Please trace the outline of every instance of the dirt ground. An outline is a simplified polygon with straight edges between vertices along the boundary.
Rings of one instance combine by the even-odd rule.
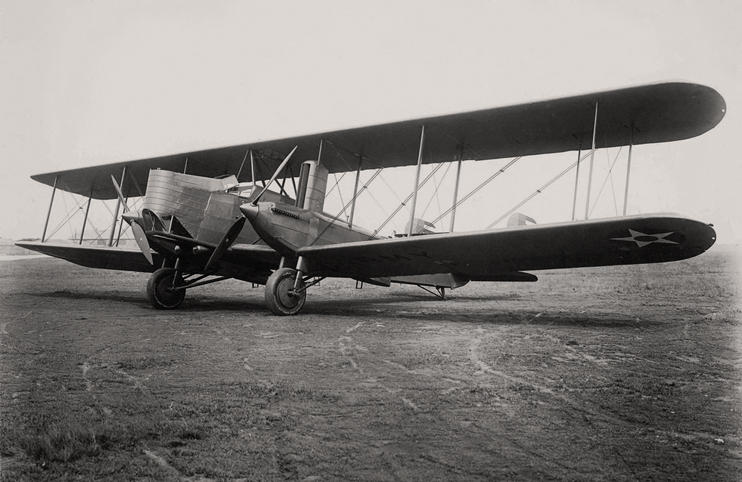
[[[87,269],[54,259],[0,261],[0,447],[2,480],[512,480],[740,480],[742,469],[742,318],[739,306],[740,270],[729,250],[715,248],[701,257],[674,264],[542,272],[538,283],[469,284],[440,301],[412,286],[356,289],[352,281],[326,280],[310,291],[301,316],[273,317],[264,306],[262,288],[231,281],[191,290],[182,309],[166,312],[150,308],[144,290],[148,275]]]

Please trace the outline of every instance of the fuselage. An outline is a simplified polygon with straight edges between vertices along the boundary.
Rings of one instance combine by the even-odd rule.
[[[331,217],[323,213],[309,210],[278,202],[260,202],[256,204],[248,203],[243,204],[240,209],[247,218],[255,231],[268,245],[284,256],[293,257],[299,248],[317,245],[325,245],[372,240],[379,238],[374,233],[358,227],[350,227],[345,221],[341,221],[338,217]]]

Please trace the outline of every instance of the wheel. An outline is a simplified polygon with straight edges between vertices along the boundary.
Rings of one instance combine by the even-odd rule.
[[[171,268],[160,268],[152,274],[147,283],[147,294],[152,306],[158,309],[175,309],[181,304],[185,297],[185,289],[177,290],[173,290],[173,281],[176,275],[176,270]],[[178,275],[176,284],[182,284],[182,278]]]
[[[305,302],[307,292],[303,290],[294,294],[294,286],[297,274],[296,270],[289,268],[283,268],[274,272],[269,278],[266,284],[265,298],[267,306],[272,313],[279,316],[292,315],[300,311]]]

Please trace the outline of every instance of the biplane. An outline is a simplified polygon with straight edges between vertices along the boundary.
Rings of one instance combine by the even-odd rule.
[[[147,284],[147,297],[156,309],[173,309],[181,305],[188,289],[231,278],[264,285],[267,308],[276,315],[294,315],[304,307],[307,290],[326,277],[340,277],[387,287],[392,283],[417,284],[444,298],[446,289],[458,288],[471,281],[535,282],[538,278],[530,271],[675,261],[699,255],[714,245],[716,235],[712,225],[671,214],[625,215],[600,219],[579,219],[571,221],[541,225],[519,213],[512,213],[507,227],[455,233],[452,223],[456,208],[463,200],[457,199],[462,160],[481,161],[574,151],[578,152],[576,168],[590,156],[590,166],[596,150],[629,145],[629,165],[634,145],[675,141],[696,137],[715,127],[723,119],[727,105],[721,95],[710,87],[688,83],[661,83],[529,103],[334,131],[36,175],[31,178],[52,187],[51,210],[56,190],[63,190],[91,200],[117,200],[108,244],[104,246],[83,245],[83,234],[73,243],[47,240],[48,214],[41,241],[16,243],[23,247],[89,267],[152,272]],[[357,199],[371,182],[359,183],[361,172],[374,172],[404,166],[417,166],[411,195],[402,203],[410,210],[406,231],[389,237],[357,225],[354,215]],[[450,232],[432,233],[429,222],[415,217],[422,164],[458,163]],[[335,216],[324,211],[330,173],[355,174],[354,193]],[[137,247],[118,246],[113,240],[117,218],[129,223]],[[141,198],[141,209],[128,211],[127,200]]]

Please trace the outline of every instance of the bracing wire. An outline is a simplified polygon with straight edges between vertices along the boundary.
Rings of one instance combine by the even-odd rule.
[[[375,179],[376,177],[380,175],[384,167],[371,162],[372,167],[374,165],[378,166],[375,172],[371,177],[348,203],[344,205],[337,217],[333,220],[333,224],[338,218],[339,220],[340,213],[345,213],[347,209],[368,187]],[[346,166],[349,172],[353,170],[343,155],[335,144],[329,140],[325,142],[332,147],[336,154]],[[368,191],[369,194],[380,209],[386,214],[386,212],[380,202],[374,197],[372,192]],[[368,161],[372,161],[368,158],[357,154],[354,155],[359,156]],[[391,189],[382,176],[381,178],[384,183]],[[392,193],[397,197],[395,192],[392,189]],[[315,242],[320,238],[316,237]],[[330,192],[334,189],[334,185]],[[343,177],[339,179],[342,181]]]
[[[92,244],[94,243],[100,239],[102,234],[100,230],[95,225],[91,219],[88,219],[87,223],[93,230],[96,234],[96,237],[88,244]]]
[[[439,221],[463,203],[473,196],[480,190],[501,174],[505,172],[509,168],[522,158],[522,156],[518,156],[510,161],[510,162],[500,169],[469,193],[463,197],[456,203],[450,208],[444,212],[431,222],[433,225]]]
[[[325,198],[329,197],[332,192],[337,188],[340,199],[342,206],[344,202],[340,185],[340,184],[344,178],[347,173],[353,170],[342,154],[337,148],[333,142],[326,141],[327,144],[332,147],[336,154],[345,165],[349,169],[341,175],[339,181],[336,173],[333,173],[334,178],[335,182],[328,192],[325,194]],[[340,212],[344,212],[346,208],[345,208]],[[347,213],[346,215],[346,221],[348,218]]]
[[[592,217],[593,212],[596,207],[599,200],[602,192],[609,178],[610,178],[611,182],[612,190],[613,188],[612,175],[612,171],[617,161],[623,146],[621,146],[618,151],[611,165],[610,160],[608,157],[609,166],[609,170],[608,174],[604,180],[594,202],[589,214],[589,217]],[[614,207],[617,217],[618,215],[618,210],[615,197],[615,190],[613,190],[613,195]]]
[[[52,232],[49,237],[53,236],[66,224],[71,226],[70,223],[80,210],[81,211],[86,200],[84,197],[80,197],[73,208],[69,211],[65,217]],[[93,216],[88,216],[86,223],[86,227],[90,227],[97,236],[92,239],[87,239],[88,244],[93,244],[104,236],[109,228],[99,230],[94,221]],[[132,206],[128,209],[135,211],[142,207],[143,201],[143,197],[137,197],[132,202]],[[97,205],[103,205],[111,216],[114,210],[104,201],[95,204]],[[119,240],[131,228],[127,223],[123,228],[119,236]],[[63,194],[62,199],[66,207],[65,197]],[[127,202],[131,200],[127,198]]]
[[[606,149],[606,160],[609,166],[609,170],[608,175],[610,177],[612,196],[613,194],[614,209],[615,215],[618,216],[618,210],[617,206],[615,188],[612,174],[613,168],[616,162],[615,158],[612,165],[610,159],[609,151],[610,150]],[[616,159],[617,159],[623,147],[624,146],[619,146],[618,152],[616,155]],[[607,146],[607,137],[604,133],[604,138]]]
[[[380,203],[371,190],[367,190],[369,195],[373,200],[385,216],[386,214],[387,216],[387,212],[383,205]],[[363,186],[363,190],[367,187],[370,182]]]
[[[412,198],[414,194],[414,189],[405,200],[401,202],[395,211],[374,231],[369,239],[371,239],[385,227],[403,207],[405,207],[407,202]],[[439,163],[427,177],[418,185],[416,189],[418,190],[424,186],[444,164]]]
[[[64,195],[64,191],[62,191],[62,196],[61,196],[66,213],[64,218],[47,237],[47,239],[51,239],[56,233],[66,225],[68,225],[71,233],[71,237],[74,238],[74,233],[71,226],[69,223],[72,219],[79,211],[81,208],[81,202],[85,200],[82,198],[76,202],[74,207],[69,210],[67,208],[66,196]]]
[[[98,228],[89,216],[87,223],[93,229],[97,236],[88,244],[93,244],[102,238],[106,231],[106,229],[100,230]],[[108,210],[111,215],[112,211],[105,201],[101,201],[101,204]]]
[[[559,179],[578,165],[583,160],[590,156],[590,151],[584,156],[564,170],[544,185],[499,218],[485,228],[490,229],[511,214],[521,207],[537,195],[541,193]]]
[[[342,174],[339,180],[338,179],[336,173],[332,173],[334,177],[335,181],[335,182],[328,192],[327,192],[325,196],[327,198],[337,187],[339,194],[340,192],[339,183],[342,181],[345,176],[346,172]],[[342,194],[340,194],[341,199],[342,198]]]
[[[336,174],[336,173],[332,173],[335,180],[335,186],[338,186],[338,194],[340,199],[341,205],[345,205],[343,198],[341,189],[339,187],[339,182],[342,181],[343,176],[344,178],[345,172],[341,177],[339,181]],[[345,213],[345,209],[342,209],[341,213]],[[348,216],[346,213],[346,221],[348,220]]]
[[[440,199],[439,195],[440,188],[448,173],[451,167],[452,163],[449,162],[446,169],[443,174],[440,181],[439,181],[434,177],[435,190],[428,203],[422,213],[421,217],[424,217],[426,213],[433,201],[433,200],[437,200],[438,209],[439,213],[441,209],[440,204]]]
[[[380,175],[383,167],[377,169],[375,173],[372,176],[348,203],[343,207],[339,213],[335,215],[332,219],[315,238],[308,246],[313,246],[324,234],[340,217],[347,209],[360,195],[363,192],[367,189],[370,184],[374,181],[376,177]]]
[[[63,221],[60,227],[64,225],[68,225],[70,232],[70,237],[74,239],[74,234],[71,225],[67,221],[72,219],[77,213],[79,204],[75,202],[75,206],[71,209],[75,210],[73,211],[68,210],[66,199],[67,196],[63,194],[62,199],[65,210],[67,212],[66,216],[65,221]],[[56,233],[56,229],[52,234],[52,235]]]

